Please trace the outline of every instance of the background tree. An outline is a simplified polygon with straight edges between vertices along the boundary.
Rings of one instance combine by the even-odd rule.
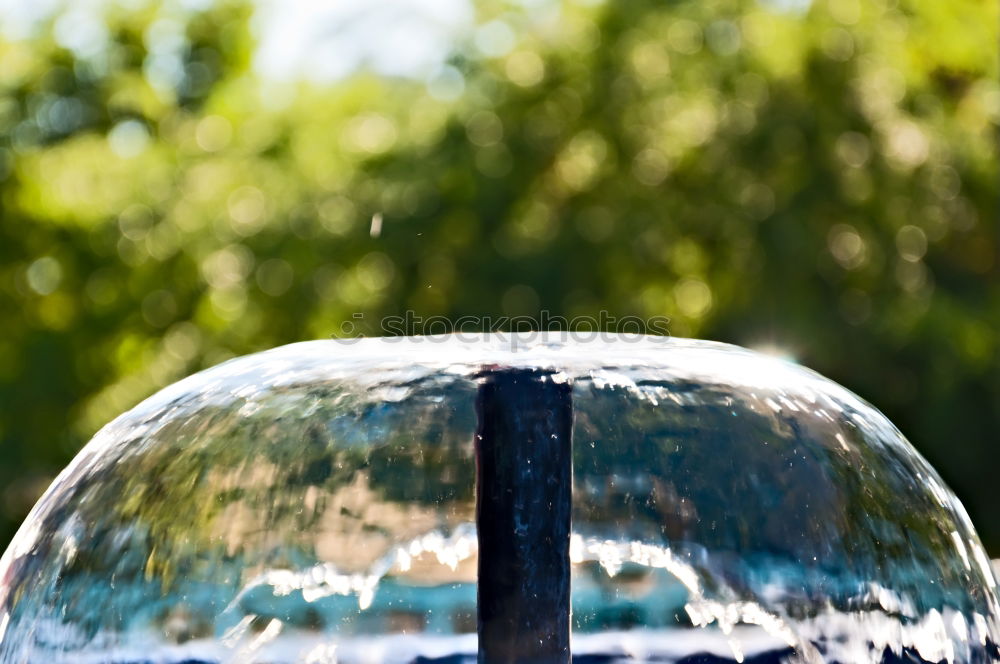
[[[997,230],[998,20],[996,3],[917,0],[817,0],[810,4],[718,0],[711,2],[476,4],[475,29],[449,43],[449,56],[427,80],[389,76],[364,66],[332,85],[266,81],[252,67],[251,5],[222,2],[197,13],[169,3],[93,14],[103,38],[86,41],[60,15],[31,38],[0,42],[0,301],[6,329],[0,341],[0,446],[4,541],[46,484],[99,426],[165,384],[228,357],[296,340],[344,334],[352,324],[373,335],[384,315],[532,314],[669,316],[671,333],[778,349],[846,385],[882,408],[941,472],[965,502],[994,556],[1000,552],[992,476],[1000,458],[1000,289]],[[370,233],[374,215],[382,220],[381,234]]]

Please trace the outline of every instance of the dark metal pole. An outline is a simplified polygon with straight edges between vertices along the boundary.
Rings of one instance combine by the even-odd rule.
[[[573,414],[570,384],[552,381],[552,373],[535,369],[499,369],[483,371],[477,399],[478,428],[476,436],[477,481],[477,525],[479,541],[478,606],[479,664],[567,664],[570,660],[570,575],[569,552],[572,471],[571,438]]]

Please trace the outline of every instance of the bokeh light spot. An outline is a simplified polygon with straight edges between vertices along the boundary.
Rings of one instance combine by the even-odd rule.
[[[667,41],[671,48],[680,54],[691,55],[698,53],[701,49],[703,44],[703,33],[700,25],[692,20],[684,19],[678,19],[672,23],[668,29],[666,36]]]
[[[503,125],[498,116],[490,111],[479,111],[472,115],[466,123],[466,132],[471,142],[478,146],[484,147],[493,145],[499,142],[504,136]]]
[[[277,297],[288,291],[293,281],[294,273],[292,266],[285,260],[278,258],[271,258],[261,263],[256,272],[256,280],[261,290],[270,296]]]
[[[353,118],[346,127],[343,135],[345,147],[352,150],[374,154],[384,153],[395,144],[397,137],[397,130],[394,122],[384,115],[377,113],[363,113]]]
[[[176,300],[172,293],[166,290],[157,290],[147,295],[143,300],[141,306],[142,314],[147,323],[155,327],[164,327],[174,320],[177,313],[177,305]]]
[[[838,263],[846,269],[853,270],[862,266],[867,262],[868,254],[867,245],[855,228],[847,224],[838,224],[833,226],[828,234],[828,249]]]
[[[911,262],[916,262],[923,258],[927,250],[927,239],[926,235],[922,229],[913,225],[905,225],[898,230],[895,239],[897,249],[901,257],[905,260]]]
[[[232,137],[232,126],[226,118],[218,115],[209,115],[198,122],[195,133],[195,139],[199,147],[207,152],[215,152],[224,149],[229,143]]]
[[[708,285],[699,279],[683,279],[673,289],[678,308],[682,314],[691,318],[700,318],[707,314],[713,304],[713,298],[712,293]]]
[[[253,235],[263,227],[266,221],[266,212],[267,198],[261,190],[253,186],[242,186],[231,193],[227,201],[227,208],[233,227],[240,235],[245,236]]]
[[[634,158],[632,172],[637,181],[648,186],[657,186],[665,180],[670,170],[670,163],[666,156],[660,151],[654,148],[648,148],[639,152]]]
[[[25,275],[28,286],[39,295],[49,295],[57,289],[62,279],[63,273],[62,268],[58,260],[51,256],[44,256],[30,263],[27,269]]]
[[[124,159],[129,159],[140,155],[146,148],[149,142],[149,133],[141,122],[134,120],[126,120],[115,125],[108,134],[108,142],[111,149],[116,155]]]
[[[837,139],[835,146],[835,150],[838,157],[843,163],[851,167],[858,168],[863,166],[868,162],[871,152],[871,147],[870,142],[865,135],[855,131],[843,132]]]
[[[513,53],[506,59],[505,72],[510,81],[521,87],[530,87],[538,84],[543,80],[545,73],[545,67],[542,58],[534,51],[522,50]]]
[[[479,52],[488,57],[498,57],[508,54],[516,43],[515,34],[508,24],[501,20],[494,20],[487,23],[476,30],[474,38],[474,43]]]

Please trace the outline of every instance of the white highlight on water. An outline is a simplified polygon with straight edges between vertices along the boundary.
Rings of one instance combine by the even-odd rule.
[[[274,569],[266,571],[249,581],[229,605],[229,609],[235,609],[250,590],[260,587],[270,587],[274,596],[286,596],[297,591],[301,592],[304,600],[309,603],[333,595],[357,595],[359,610],[364,610],[370,607],[380,580],[392,571],[406,572],[410,570],[413,559],[427,553],[434,554],[440,564],[456,569],[459,563],[477,554],[479,546],[474,523],[465,523],[456,527],[451,535],[447,536],[438,531],[433,531],[395,548],[364,573],[349,574],[340,572],[337,567],[329,563],[320,564],[304,570]]]
[[[569,548],[571,564],[596,562],[613,578],[626,563],[669,572],[689,591],[685,609],[694,625],[703,629],[632,630],[572,635],[572,650],[579,654],[619,654],[639,662],[705,652],[726,657],[726,649],[738,663],[749,655],[786,646],[797,652],[796,662],[822,664],[827,659],[856,662],[879,661],[886,647],[900,656],[906,647],[915,649],[925,661],[969,659],[972,648],[985,646],[989,627],[987,618],[977,613],[969,617],[951,609],[931,610],[917,620],[910,599],[871,583],[868,599],[876,600],[883,610],[845,612],[831,609],[801,620],[771,612],[760,601],[716,599],[737,596],[723,581],[689,563],[669,548],[637,541],[615,541],[573,533]],[[251,630],[258,616],[246,615],[221,638],[149,647],[160,638],[151,632],[132,635],[134,640],[108,648],[117,639],[111,634],[100,635],[88,644],[65,632],[68,626],[53,620],[39,626],[43,643],[79,643],[73,654],[44,652],[26,643],[25,660],[35,661],[42,657],[56,664],[103,664],[108,661],[139,661],[170,662],[194,657],[232,664],[255,662],[298,662],[308,664],[406,664],[418,658],[476,653],[477,635],[395,634],[346,638],[288,629],[279,619],[271,619],[259,633]],[[276,597],[300,591],[306,603],[331,595],[357,595],[359,611],[370,606],[382,577],[411,569],[413,560],[430,552],[440,564],[453,568],[477,554],[478,544],[474,524],[466,522],[447,535],[437,530],[399,545],[363,574],[344,574],[328,563],[303,570],[271,569],[249,581],[227,610],[238,610],[240,599],[253,589],[267,586]],[[824,658],[812,644],[822,639],[828,648]],[[6,627],[7,615],[0,616],[0,635]],[[716,591],[708,592],[704,582],[710,580]]]

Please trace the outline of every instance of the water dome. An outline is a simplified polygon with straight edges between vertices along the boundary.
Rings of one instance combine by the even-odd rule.
[[[41,498],[0,561],[0,663],[86,663],[395,664],[532,662],[986,662],[1000,660],[1000,608],[990,563],[960,502],[892,424],[875,408],[840,386],[793,363],[723,344],[658,337],[538,334],[423,337],[304,342],[232,360],[165,388],[101,429]]]

